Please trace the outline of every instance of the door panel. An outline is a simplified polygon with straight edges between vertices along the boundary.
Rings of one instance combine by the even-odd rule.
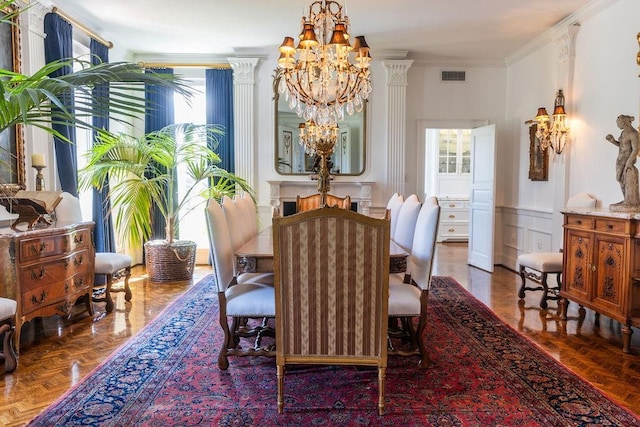
[[[472,130],[471,182],[470,205],[470,233],[468,253],[468,264],[493,273],[494,260],[495,184],[495,125],[489,125]]]

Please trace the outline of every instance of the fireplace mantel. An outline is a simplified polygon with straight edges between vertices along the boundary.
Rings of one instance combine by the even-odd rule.
[[[268,181],[270,188],[270,204],[273,210],[282,211],[283,202],[287,201],[291,201],[295,202],[298,195],[305,196],[318,193],[317,186],[317,181],[309,180],[285,180],[281,181]],[[337,181],[335,180],[330,183],[331,188],[329,193],[340,197],[350,196],[352,201],[358,203],[358,212],[369,216],[369,209],[372,203],[372,195],[375,182],[353,181]]]

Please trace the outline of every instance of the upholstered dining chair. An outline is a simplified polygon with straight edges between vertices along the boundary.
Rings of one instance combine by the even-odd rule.
[[[408,253],[411,252],[413,242],[415,227],[419,212],[420,212],[421,204],[417,195],[413,194],[404,200],[398,212],[396,228],[392,237],[394,241]]]
[[[391,274],[389,284],[389,317],[396,320],[395,327],[400,320],[400,329],[389,331],[390,337],[397,337],[410,341],[410,350],[404,350],[391,348],[388,354],[407,356],[417,354],[421,356],[419,367],[426,368],[430,363],[423,334],[427,323],[427,306],[439,224],[440,208],[437,198],[429,196],[422,205],[416,220],[413,240],[408,262],[408,269],[409,275],[399,274]],[[413,320],[418,317],[418,323],[414,330]]]
[[[398,215],[404,201],[404,197],[398,193],[394,193],[390,198],[387,204],[386,208],[390,213],[391,226],[390,233],[393,238],[396,228],[398,219]]]
[[[387,355],[389,256],[389,218],[378,219],[336,207],[323,207],[291,216],[273,218],[274,265],[276,296],[276,358],[278,389],[277,405],[280,414],[284,408],[284,380],[285,366],[290,364],[366,365],[378,367],[378,410],[381,415],[384,411],[384,396]]]
[[[225,213],[219,203],[212,198],[208,203],[205,212],[214,272],[214,287],[217,293],[219,305],[219,322],[224,334],[224,339],[218,357],[218,366],[222,371],[229,368],[228,356],[276,356],[272,348],[262,346],[262,337],[274,335],[273,328],[268,325],[268,320],[275,317],[275,308],[273,280],[269,283],[260,280],[270,275],[263,274],[245,273],[238,277],[234,275],[234,258],[229,229]],[[255,338],[255,344],[246,348],[240,347],[240,338]],[[261,323],[256,326],[249,326],[248,319],[259,319]]]
[[[518,296],[521,300],[525,298],[525,291],[542,291],[541,299],[539,304],[542,309],[548,308],[548,300],[560,300],[559,292],[561,287],[561,279],[563,267],[563,256],[562,252],[536,252],[522,254],[518,256],[517,261],[518,270],[521,277],[521,286],[518,292]],[[587,193],[578,193],[567,201],[566,208],[594,208],[596,204],[597,200]],[[548,276],[553,273],[556,278],[556,282],[555,286],[549,286],[548,281]],[[538,285],[532,286],[527,286],[527,279],[533,280]]]
[[[244,220],[244,230],[243,237],[245,242],[256,236],[259,230],[258,217],[254,200],[249,193],[245,192],[241,195],[237,195],[234,197],[234,201],[239,207]]]
[[[0,336],[3,336],[3,341],[2,353],[0,353],[0,360],[4,361],[5,373],[13,372],[17,366],[17,360],[14,341],[16,317],[17,303],[15,300],[6,298],[0,298]]]
[[[110,252],[95,252],[94,276],[103,278],[104,280],[94,280],[92,302],[106,302],[105,311],[108,313],[112,311],[114,307],[113,299],[111,293],[125,292],[125,301],[129,302],[132,298],[132,293],[130,288],[129,281],[133,259],[129,255]],[[83,221],[80,202],[78,198],[67,192],[61,193],[61,200],[55,209],[55,216],[57,221],[63,221],[78,222]],[[115,287],[112,285],[122,278],[124,279],[122,286]]]
[[[307,196],[297,196],[296,205],[296,211],[297,213],[319,208],[321,206],[322,196],[320,193]],[[340,208],[350,210],[351,208],[351,198],[348,196],[342,198],[334,195],[328,194],[326,195],[327,203],[326,201],[327,206],[336,206]]]

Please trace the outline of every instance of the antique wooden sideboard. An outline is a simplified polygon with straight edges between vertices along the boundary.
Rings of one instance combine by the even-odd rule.
[[[583,209],[578,208],[564,210],[563,276],[561,292],[562,316],[566,321],[568,300],[620,322],[622,326],[623,351],[629,354],[632,331],[631,327],[640,327],[640,213],[611,212],[605,209]]]
[[[68,223],[57,222],[46,228],[37,228],[25,231],[16,231],[10,228],[0,228],[0,296],[17,300],[16,327],[16,350],[19,350],[21,326],[35,317],[57,315],[70,315],[73,307],[79,297],[84,296],[85,306],[89,313],[93,315],[91,297],[94,278],[95,251],[92,239],[93,222]]]

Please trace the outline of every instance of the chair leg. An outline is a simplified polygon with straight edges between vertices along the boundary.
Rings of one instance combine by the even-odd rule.
[[[542,282],[541,280],[543,293],[540,303],[540,307],[543,309],[547,309],[548,307],[547,301],[548,297],[548,290],[549,292],[547,280],[548,274],[549,273],[542,273]]]
[[[284,405],[283,388],[284,390],[284,366],[279,364],[277,366],[277,401],[278,413],[281,414],[283,413]]]
[[[105,309],[107,313],[109,313],[113,311],[114,305],[111,295],[111,289],[113,282],[113,275],[111,274],[106,274],[106,278],[107,282],[105,289],[105,297],[106,305]]]
[[[424,331],[426,327],[427,323],[428,294],[428,290],[423,290],[420,297],[421,303],[421,312],[417,328],[415,332],[418,347],[420,352],[421,358],[419,365],[420,369],[425,369],[429,367],[430,363],[430,359],[427,351],[426,344],[424,341]]]
[[[129,284],[129,279],[131,275],[131,269],[132,268],[128,267],[125,269],[124,278],[125,299],[127,301],[131,301],[132,297],[132,293]]]
[[[4,334],[3,345],[3,353],[5,372],[8,373],[12,372],[16,369],[17,365],[17,357],[15,352],[14,343],[14,334],[15,328],[12,322],[11,324],[3,324],[0,328],[0,334]]]
[[[385,405],[385,386],[386,368],[381,366],[378,369],[378,378],[379,396],[378,405],[379,415],[384,415]]]
[[[219,353],[218,360],[218,366],[220,370],[227,370],[229,365],[227,354],[227,350],[229,345],[230,338],[230,334],[228,322],[226,312],[226,299],[224,298],[224,293],[220,293],[223,295],[221,298],[219,295],[219,322],[222,328],[224,333],[224,337],[222,345]]]

